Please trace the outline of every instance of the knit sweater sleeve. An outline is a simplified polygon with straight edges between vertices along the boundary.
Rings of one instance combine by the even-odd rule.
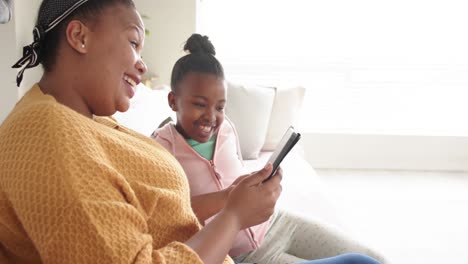
[[[165,223],[161,219],[178,219],[157,208],[158,201],[177,202],[177,184],[172,194],[170,189],[159,188],[150,181],[128,178],[125,172],[140,174],[147,170],[138,170],[145,167],[144,158],[129,159],[131,152],[108,151],[115,146],[123,146],[127,143],[113,135],[109,137],[99,132],[101,128],[82,121],[82,117],[71,116],[54,106],[35,109],[17,117],[13,125],[6,125],[2,135],[12,138],[4,141],[5,152],[0,157],[1,169],[14,168],[10,171],[3,170],[2,189],[15,215],[4,219],[11,219],[10,227],[20,226],[17,233],[23,233],[32,243],[36,251],[32,255],[38,255],[43,263],[203,263],[198,255],[182,242],[198,230],[190,221],[170,222]],[[163,234],[158,241],[166,241],[159,244],[155,243],[155,238],[159,232]],[[162,186],[173,186],[164,182]],[[102,131],[111,130],[105,126]],[[155,230],[154,226],[162,227]]]
[[[105,200],[97,196],[95,201],[81,201],[70,207],[65,207],[53,229],[49,230],[41,230],[41,224],[48,225],[54,218],[45,219],[39,216],[35,218],[33,222],[24,223],[30,226],[29,232],[33,234],[36,241],[35,245],[44,263],[168,263],[202,263],[201,259],[191,248],[180,242],[172,242],[161,248],[155,249],[152,244],[152,237],[145,226],[143,216],[125,202],[118,199]],[[60,206],[60,202],[55,204]],[[37,211],[43,209],[39,207]]]
[[[191,248],[180,242],[174,241],[159,248],[155,248],[153,244],[153,237],[148,228],[145,215],[142,211],[138,202],[132,201],[135,197],[127,196],[131,192],[125,184],[119,181],[107,184],[97,184],[93,187],[87,186],[89,194],[83,195],[80,187],[71,188],[68,194],[62,194],[62,197],[69,196],[70,201],[56,197],[50,197],[55,200],[42,203],[35,203],[36,210],[53,211],[51,206],[62,208],[57,213],[57,217],[50,217],[50,213],[37,215],[24,223],[29,226],[29,232],[35,241],[35,245],[45,263],[197,263],[202,263],[199,257]],[[100,165],[96,164],[93,169],[100,170]],[[50,188],[46,192],[55,191]],[[34,212],[25,212],[29,215]],[[37,197],[31,197],[31,201]]]

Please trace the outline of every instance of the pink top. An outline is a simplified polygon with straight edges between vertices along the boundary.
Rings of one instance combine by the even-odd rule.
[[[237,177],[249,173],[243,165],[237,133],[231,121],[226,117],[217,134],[214,153],[212,161],[205,159],[188,144],[184,138],[176,129],[174,124],[170,123],[157,130],[152,136],[152,138],[166,148],[179,162],[182,166],[188,178],[189,183],[192,196],[219,191],[231,185]],[[264,237],[269,225],[268,221],[258,225],[240,231],[236,238],[235,242],[229,253],[232,256],[237,256],[258,248]],[[207,222],[211,221],[208,218]]]

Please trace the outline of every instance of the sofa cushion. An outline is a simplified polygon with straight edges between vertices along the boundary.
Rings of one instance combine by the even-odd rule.
[[[273,151],[281,139],[287,128],[292,125],[293,126],[297,125],[296,121],[302,106],[305,93],[305,88],[301,86],[294,86],[290,87],[277,87],[275,97],[268,127],[267,134],[263,148],[264,151]]]
[[[274,100],[275,92],[275,88],[264,87],[252,85],[239,85],[228,81],[228,86],[226,110],[226,114],[234,124],[238,133],[243,159],[256,159],[265,142],[269,122]]]

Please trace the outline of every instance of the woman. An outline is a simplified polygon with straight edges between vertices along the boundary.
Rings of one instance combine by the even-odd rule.
[[[202,229],[190,206],[189,187],[182,168],[168,152],[150,139],[118,125],[113,119],[106,117],[117,111],[127,111],[134,89],[147,69],[140,56],[144,41],[144,25],[131,0],[43,0],[34,32],[34,43],[24,49],[23,57],[13,67],[21,68],[17,80],[19,85],[24,69],[43,64],[44,72],[42,78],[17,104],[0,128],[0,263],[234,263],[226,254],[239,230],[267,221],[281,192],[281,172],[266,184],[258,185],[271,171],[271,165],[243,179],[232,191],[225,206],[214,220]]]

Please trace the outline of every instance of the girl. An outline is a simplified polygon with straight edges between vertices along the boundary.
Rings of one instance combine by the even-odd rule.
[[[185,171],[188,178],[192,197],[192,207],[200,222],[205,224],[210,223],[215,215],[223,209],[233,190],[237,184],[243,181],[244,176],[237,177],[246,173],[242,163],[236,131],[232,123],[224,114],[224,109],[226,105],[226,87],[223,68],[219,61],[214,57],[215,49],[207,37],[194,33],[187,41],[183,49],[190,53],[179,59],[174,66],[171,78],[171,91],[168,96],[168,102],[172,110],[176,112],[177,120],[176,124],[169,123],[154,133],[151,137],[172,153],[181,164]],[[277,237],[281,230],[292,226],[296,227],[301,224],[302,220],[286,215],[280,214],[272,221],[273,225],[268,221],[242,230],[238,233],[234,244],[229,252],[231,256],[237,256],[236,261],[252,261],[260,263],[283,263],[308,259],[308,252],[294,256],[283,254],[282,248],[284,241]],[[379,263],[365,255],[348,254],[329,259],[319,260],[307,263]],[[260,247],[262,243],[269,245],[268,249]],[[249,197],[249,201],[253,201],[254,197]]]

